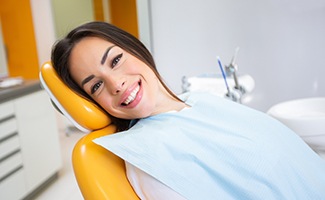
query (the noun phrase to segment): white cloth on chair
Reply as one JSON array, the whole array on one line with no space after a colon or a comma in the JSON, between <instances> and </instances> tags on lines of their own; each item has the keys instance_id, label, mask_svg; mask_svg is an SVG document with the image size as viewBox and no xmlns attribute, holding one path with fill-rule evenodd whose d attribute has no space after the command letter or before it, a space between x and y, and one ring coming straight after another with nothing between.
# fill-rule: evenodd
<instances>
[{"instance_id":1,"label":"white cloth on chair","mask_svg":"<svg viewBox=\"0 0 325 200\"><path fill-rule=\"evenodd\" d=\"M177 112L169 112L142 119L128 131L122 132L96 139L94 142L102 146L161 182L187 199L321 199L325 199L325 161L310 149L301 138L285 126L268 115L217 96L201 93L190 94L186 102L193 107Z\"/></svg>"}]
</instances>

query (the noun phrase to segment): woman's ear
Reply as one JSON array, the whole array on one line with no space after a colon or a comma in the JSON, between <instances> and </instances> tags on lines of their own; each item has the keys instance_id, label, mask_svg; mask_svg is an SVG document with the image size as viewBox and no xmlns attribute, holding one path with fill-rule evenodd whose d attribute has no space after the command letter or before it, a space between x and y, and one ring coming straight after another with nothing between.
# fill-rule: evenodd
<instances>
[{"instance_id":1,"label":"woman's ear","mask_svg":"<svg viewBox=\"0 0 325 200\"><path fill-rule=\"evenodd\" d=\"M51 62L47 62L42 65L41 70L39 76L42 87L46 90L50 97L52 101L60 112L65 116L79 129L84 132L89 132L95 130L101 129L111 124L111 120L105 111L104 111L92 102L82 97L73 91L61 80L52 66Z\"/></svg>"}]
</instances>

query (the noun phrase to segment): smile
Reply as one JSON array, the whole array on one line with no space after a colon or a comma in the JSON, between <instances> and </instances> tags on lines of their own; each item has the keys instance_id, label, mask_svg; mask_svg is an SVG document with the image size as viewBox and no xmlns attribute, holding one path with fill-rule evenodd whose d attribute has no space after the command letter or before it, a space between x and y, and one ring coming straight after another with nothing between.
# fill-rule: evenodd
<instances>
[{"instance_id":1,"label":"smile","mask_svg":"<svg viewBox=\"0 0 325 200\"><path fill-rule=\"evenodd\" d=\"M140 89L140 85L138 85L130 94L127 98L127 99L121 104L125 106L128 105L132 102L133 102L137 95L137 93L138 93Z\"/></svg>"}]
</instances>

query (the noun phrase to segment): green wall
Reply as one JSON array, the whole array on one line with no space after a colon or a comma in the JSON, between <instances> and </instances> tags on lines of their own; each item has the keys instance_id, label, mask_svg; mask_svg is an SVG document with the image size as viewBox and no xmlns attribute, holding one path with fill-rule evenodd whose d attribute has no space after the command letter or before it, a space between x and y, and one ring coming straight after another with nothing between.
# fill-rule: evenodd
<instances>
[{"instance_id":1,"label":"green wall","mask_svg":"<svg viewBox=\"0 0 325 200\"><path fill-rule=\"evenodd\" d=\"M53 12L54 21L56 32L56 38L59 39L65 36L69 31L77 26L82 24L86 22L94 21L93 1L91 0L52 0Z\"/></svg>"}]
</instances>

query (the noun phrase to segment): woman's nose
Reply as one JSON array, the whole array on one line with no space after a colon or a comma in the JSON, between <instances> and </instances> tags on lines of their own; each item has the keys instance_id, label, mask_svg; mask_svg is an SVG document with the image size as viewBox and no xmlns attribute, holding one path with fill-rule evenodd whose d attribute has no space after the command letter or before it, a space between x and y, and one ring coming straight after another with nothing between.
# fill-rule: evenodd
<instances>
[{"instance_id":1,"label":"woman's nose","mask_svg":"<svg viewBox=\"0 0 325 200\"><path fill-rule=\"evenodd\" d=\"M107 77L109 86L108 87L110 88L110 92L114 95L119 94L117 93L123 92L125 84L125 82L126 82L124 78L121 77L113 76L112 75Z\"/></svg>"}]
</instances>

